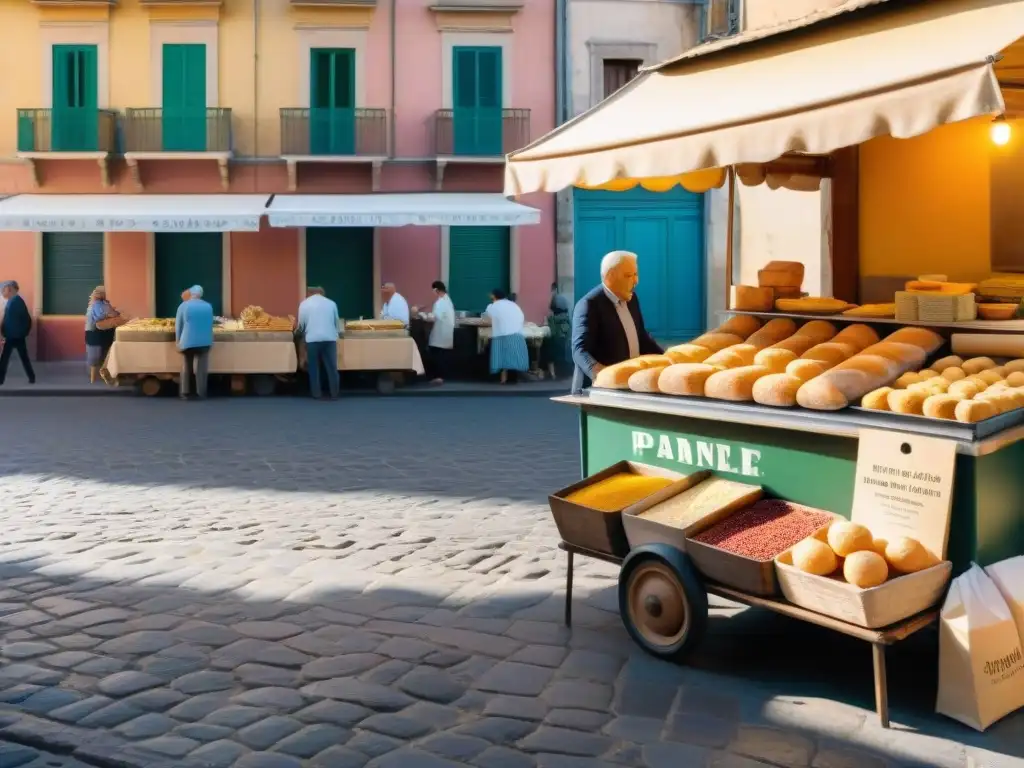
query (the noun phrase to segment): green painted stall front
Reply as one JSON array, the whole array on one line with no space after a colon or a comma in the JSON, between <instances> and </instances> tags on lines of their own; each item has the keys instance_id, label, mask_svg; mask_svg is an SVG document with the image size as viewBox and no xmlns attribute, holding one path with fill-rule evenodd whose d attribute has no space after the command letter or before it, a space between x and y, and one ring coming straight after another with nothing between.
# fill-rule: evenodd
<instances>
[{"instance_id":1,"label":"green painted stall front","mask_svg":"<svg viewBox=\"0 0 1024 768\"><path fill-rule=\"evenodd\" d=\"M581 414L581 436L584 474L588 476L617 462L631 460L686 473L705 469L735 480L763 486L767 494L850 517L852 505L858 443L852 439L811 433L589 406ZM1024 553L1024 517L1021 513L1022 469L1024 465L1024 440L981 458L958 454L948 554L957 574L967 569L972 561L985 565Z\"/></svg>"}]
</instances>

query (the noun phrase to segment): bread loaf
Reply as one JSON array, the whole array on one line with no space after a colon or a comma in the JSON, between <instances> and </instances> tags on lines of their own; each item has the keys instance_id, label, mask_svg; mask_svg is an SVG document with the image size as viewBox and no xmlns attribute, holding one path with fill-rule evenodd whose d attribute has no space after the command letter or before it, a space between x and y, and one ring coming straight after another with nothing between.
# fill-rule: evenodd
<instances>
[{"instance_id":1,"label":"bread loaf","mask_svg":"<svg viewBox=\"0 0 1024 768\"><path fill-rule=\"evenodd\" d=\"M785 373L806 382L822 374L827 370L827 366L822 362L814 360L797 359L787 365Z\"/></svg>"},{"instance_id":2,"label":"bread loaf","mask_svg":"<svg viewBox=\"0 0 1024 768\"><path fill-rule=\"evenodd\" d=\"M718 333L726 333L735 335L745 339L758 330L761 326L761 321L754 317L743 315L737 315L731 317L714 331Z\"/></svg>"},{"instance_id":3,"label":"bread loaf","mask_svg":"<svg viewBox=\"0 0 1024 768\"><path fill-rule=\"evenodd\" d=\"M797 359L797 355L791 351L774 346L761 350L757 352L753 360L753 364L762 365L767 368L773 373L783 373L790 362ZM1024 374L1021 374L1022 380L1024 384Z\"/></svg>"},{"instance_id":4,"label":"bread loaf","mask_svg":"<svg viewBox=\"0 0 1024 768\"><path fill-rule=\"evenodd\" d=\"M990 385L1003 381L1003 377L993 369L989 369L983 370L977 375L983 380Z\"/></svg>"},{"instance_id":5,"label":"bread loaf","mask_svg":"<svg viewBox=\"0 0 1024 768\"><path fill-rule=\"evenodd\" d=\"M712 354L711 350L705 347L693 344L682 344L671 347L665 351L665 355L674 363L700 363Z\"/></svg>"},{"instance_id":6,"label":"bread loaf","mask_svg":"<svg viewBox=\"0 0 1024 768\"><path fill-rule=\"evenodd\" d=\"M632 359L632 362L635 362L641 365L645 368L652 367L663 367L672 364L672 360L663 354L654 354L650 355L642 355Z\"/></svg>"},{"instance_id":7,"label":"bread loaf","mask_svg":"<svg viewBox=\"0 0 1024 768\"><path fill-rule=\"evenodd\" d=\"M593 383L593 387L612 389L628 389L629 378L635 373L646 368L644 364L635 360L630 360L614 364L606 367L596 374Z\"/></svg>"},{"instance_id":8,"label":"bread loaf","mask_svg":"<svg viewBox=\"0 0 1024 768\"><path fill-rule=\"evenodd\" d=\"M762 405L780 407L791 407L796 405L796 394L803 382L799 379L784 373L773 373L757 379L754 383L752 389L752 395L755 402Z\"/></svg>"},{"instance_id":9,"label":"bread loaf","mask_svg":"<svg viewBox=\"0 0 1024 768\"><path fill-rule=\"evenodd\" d=\"M938 334L928 329L917 327L902 327L885 338L885 342L909 344L919 347L928 355L934 353L943 343L943 338Z\"/></svg>"},{"instance_id":10,"label":"bread loaf","mask_svg":"<svg viewBox=\"0 0 1024 768\"><path fill-rule=\"evenodd\" d=\"M817 360L823 363L828 367L832 367L848 359L858 352L857 348L851 345L832 341L834 342L827 342L816 345L805 352L800 358L804 359Z\"/></svg>"},{"instance_id":11,"label":"bread loaf","mask_svg":"<svg viewBox=\"0 0 1024 768\"><path fill-rule=\"evenodd\" d=\"M872 328L866 325L857 323L850 325L842 329L832 340L836 342L851 344L862 350L879 341L879 336Z\"/></svg>"},{"instance_id":12,"label":"bread loaf","mask_svg":"<svg viewBox=\"0 0 1024 768\"><path fill-rule=\"evenodd\" d=\"M904 343L892 342L887 340L870 346L863 350L863 354L870 354L884 357L904 366L904 370L920 368L926 357L925 352L918 346Z\"/></svg>"},{"instance_id":13,"label":"bread loaf","mask_svg":"<svg viewBox=\"0 0 1024 768\"><path fill-rule=\"evenodd\" d=\"M1017 387L1024 386L1024 372L1017 370L1019 371L1013 371L1008 374L1005 379L1008 385L1012 387Z\"/></svg>"},{"instance_id":14,"label":"bread loaf","mask_svg":"<svg viewBox=\"0 0 1024 768\"><path fill-rule=\"evenodd\" d=\"M1003 367L1007 376L1012 373L1020 372L1024 373L1024 359L1017 359L1007 362Z\"/></svg>"},{"instance_id":15,"label":"bread loaf","mask_svg":"<svg viewBox=\"0 0 1024 768\"><path fill-rule=\"evenodd\" d=\"M925 393L907 390L894 390L888 394L887 399L890 411L901 414L918 415L923 415L923 404L927 398Z\"/></svg>"},{"instance_id":16,"label":"bread loaf","mask_svg":"<svg viewBox=\"0 0 1024 768\"><path fill-rule=\"evenodd\" d=\"M706 381L704 392L705 396L716 399L732 401L753 401L753 385L760 378L769 374L769 370L762 366L752 365L718 372L711 375Z\"/></svg>"},{"instance_id":17,"label":"bread loaf","mask_svg":"<svg viewBox=\"0 0 1024 768\"><path fill-rule=\"evenodd\" d=\"M988 389L990 385L986 380L979 375L970 375L972 376L967 376L963 379L959 379L965 381L970 381L977 385L982 392Z\"/></svg>"},{"instance_id":18,"label":"bread loaf","mask_svg":"<svg viewBox=\"0 0 1024 768\"><path fill-rule=\"evenodd\" d=\"M712 355L702 362L706 364L722 368L735 368L754 364L754 358L758 351L756 347L745 343L731 346Z\"/></svg>"},{"instance_id":19,"label":"bread loaf","mask_svg":"<svg viewBox=\"0 0 1024 768\"><path fill-rule=\"evenodd\" d=\"M983 391L975 382L966 379L951 383L948 388L947 393L952 396L962 399L971 399Z\"/></svg>"},{"instance_id":20,"label":"bread loaf","mask_svg":"<svg viewBox=\"0 0 1024 768\"><path fill-rule=\"evenodd\" d=\"M965 373L969 375L980 373L983 371L996 367L996 363L989 357L976 357L966 360L961 367Z\"/></svg>"},{"instance_id":21,"label":"bread loaf","mask_svg":"<svg viewBox=\"0 0 1024 768\"><path fill-rule=\"evenodd\" d=\"M965 423L975 423L992 417L997 415L997 409L993 404L984 400L964 400L956 404L955 413L956 420Z\"/></svg>"},{"instance_id":22,"label":"bread loaf","mask_svg":"<svg viewBox=\"0 0 1024 768\"><path fill-rule=\"evenodd\" d=\"M668 366L659 366L657 367L646 368L632 374L628 380L628 388L634 392L649 393L655 393L659 392L658 384L661 374Z\"/></svg>"},{"instance_id":23,"label":"bread loaf","mask_svg":"<svg viewBox=\"0 0 1024 768\"><path fill-rule=\"evenodd\" d=\"M891 387L881 387L865 395L862 399L861 406L868 409L886 411L890 411L887 398L888 394L894 391Z\"/></svg>"},{"instance_id":24,"label":"bread loaf","mask_svg":"<svg viewBox=\"0 0 1024 768\"><path fill-rule=\"evenodd\" d=\"M775 318L766 323L763 327L747 338L746 342L760 349L773 345L794 334L796 330L796 324L789 318Z\"/></svg>"},{"instance_id":25,"label":"bread loaf","mask_svg":"<svg viewBox=\"0 0 1024 768\"><path fill-rule=\"evenodd\" d=\"M769 349L782 349L793 353L798 356L802 354L817 344L822 342L817 341L815 337L811 336L802 336L798 333L770 346Z\"/></svg>"},{"instance_id":26,"label":"bread loaf","mask_svg":"<svg viewBox=\"0 0 1024 768\"><path fill-rule=\"evenodd\" d=\"M940 375L944 378L951 382L954 382L966 378L966 374L960 367L953 366L944 369Z\"/></svg>"},{"instance_id":27,"label":"bread loaf","mask_svg":"<svg viewBox=\"0 0 1024 768\"><path fill-rule=\"evenodd\" d=\"M922 380L921 376L916 372L909 371L898 377L893 385L894 389L905 389L913 384L920 383Z\"/></svg>"},{"instance_id":28,"label":"bread loaf","mask_svg":"<svg viewBox=\"0 0 1024 768\"><path fill-rule=\"evenodd\" d=\"M735 344L741 343L745 340L734 334L728 333L721 333L712 331L704 334L692 340L691 344L700 346L709 350L713 353L719 351Z\"/></svg>"},{"instance_id":29,"label":"bread loaf","mask_svg":"<svg viewBox=\"0 0 1024 768\"><path fill-rule=\"evenodd\" d=\"M939 377L940 374L935 370L930 368L918 371L918 375L921 380L927 380L933 378Z\"/></svg>"},{"instance_id":30,"label":"bread loaf","mask_svg":"<svg viewBox=\"0 0 1024 768\"><path fill-rule=\"evenodd\" d=\"M923 405L923 415L928 417L949 420L955 420L955 409L961 398L947 394L936 394L925 399Z\"/></svg>"},{"instance_id":31,"label":"bread loaf","mask_svg":"<svg viewBox=\"0 0 1024 768\"><path fill-rule=\"evenodd\" d=\"M1005 379L1009 372L1006 370L1005 366L1001 366L997 365L995 368L986 369L990 372L998 375L1000 379Z\"/></svg>"},{"instance_id":32,"label":"bread loaf","mask_svg":"<svg viewBox=\"0 0 1024 768\"><path fill-rule=\"evenodd\" d=\"M945 394L948 390L950 385L949 381L941 377L937 377L912 384L907 387L908 390L919 391L929 394Z\"/></svg>"},{"instance_id":33,"label":"bread loaf","mask_svg":"<svg viewBox=\"0 0 1024 768\"><path fill-rule=\"evenodd\" d=\"M832 339L836 335L837 331L836 327L830 322L822 320L813 320L806 323L797 330L794 335L813 339L815 343L823 343Z\"/></svg>"},{"instance_id":34,"label":"bread loaf","mask_svg":"<svg viewBox=\"0 0 1024 768\"><path fill-rule=\"evenodd\" d=\"M658 388L661 393L672 395L687 396L704 396L705 381L719 369L701 363L672 364L663 370L658 381Z\"/></svg>"},{"instance_id":35,"label":"bread loaf","mask_svg":"<svg viewBox=\"0 0 1024 768\"><path fill-rule=\"evenodd\" d=\"M934 362L930 367L939 373L950 367L961 367L964 361L959 357L955 355L951 355L942 358Z\"/></svg>"},{"instance_id":36,"label":"bread loaf","mask_svg":"<svg viewBox=\"0 0 1024 768\"><path fill-rule=\"evenodd\" d=\"M773 288L767 287L740 285L733 285L730 291L729 309L742 311L769 312L774 308L775 292Z\"/></svg>"},{"instance_id":37,"label":"bread loaf","mask_svg":"<svg viewBox=\"0 0 1024 768\"><path fill-rule=\"evenodd\" d=\"M862 352L807 382L800 389L797 396L798 405L815 410L838 410L861 398L869 392L887 384L908 368L908 365L899 363L882 356Z\"/></svg>"}]
</instances>

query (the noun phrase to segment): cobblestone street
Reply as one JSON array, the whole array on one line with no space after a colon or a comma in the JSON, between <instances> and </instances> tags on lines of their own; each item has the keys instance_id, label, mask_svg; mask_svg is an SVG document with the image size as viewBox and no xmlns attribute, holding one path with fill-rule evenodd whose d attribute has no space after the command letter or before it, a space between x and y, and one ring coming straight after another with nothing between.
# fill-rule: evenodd
<instances>
[{"instance_id":1,"label":"cobblestone street","mask_svg":"<svg viewBox=\"0 0 1024 768\"><path fill-rule=\"evenodd\" d=\"M0 768L196 768L363 768L570 768L613 765L658 768L882 768L886 766L1024 767L1024 714L978 735L934 714L935 637L914 639L888 654L893 730L881 730L874 715L869 646L768 614L716 602L708 638L687 667L670 665L645 656L628 638L618 615L615 568L577 559L573 630L562 626L565 573L545 495L579 477L575 412L540 398L349 399L333 405L297 399L229 399L190 404L158 398L5 398L0 463Z\"/></svg>"}]
</instances>

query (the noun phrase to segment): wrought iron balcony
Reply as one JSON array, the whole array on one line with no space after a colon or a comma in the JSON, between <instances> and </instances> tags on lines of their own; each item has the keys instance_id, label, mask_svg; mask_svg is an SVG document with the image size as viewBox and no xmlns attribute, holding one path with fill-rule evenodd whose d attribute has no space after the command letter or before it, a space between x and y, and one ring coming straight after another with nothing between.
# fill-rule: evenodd
<instances>
[{"instance_id":1,"label":"wrought iron balcony","mask_svg":"<svg viewBox=\"0 0 1024 768\"><path fill-rule=\"evenodd\" d=\"M226 108L203 108L195 110L168 110L157 108L128 108L125 117L125 151L129 153L226 153L232 151L231 110Z\"/></svg>"},{"instance_id":2,"label":"wrought iron balcony","mask_svg":"<svg viewBox=\"0 0 1024 768\"><path fill-rule=\"evenodd\" d=\"M499 158L528 144L530 140L530 109L457 108L437 110L435 118L435 152L438 157L488 157Z\"/></svg>"},{"instance_id":3,"label":"wrought iron balcony","mask_svg":"<svg viewBox=\"0 0 1024 768\"><path fill-rule=\"evenodd\" d=\"M17 151L24 154L45 153L66 153L101 152L110 153L115 151L116 123L116 113L111 110L92 108L39 109L17 109Z\"/></svg>"},{"instance_id":4,"label":"wrought iron balcony","mask_svg":"<svg viewBox=\"0 0 1024 768\"><path fill-rule=\"evenodd\" d=\"M379 108L283 108L281 112L281 155L296 157L334 156L387 157L388 151L387 110Z\"/></svg>"}]
</instances>

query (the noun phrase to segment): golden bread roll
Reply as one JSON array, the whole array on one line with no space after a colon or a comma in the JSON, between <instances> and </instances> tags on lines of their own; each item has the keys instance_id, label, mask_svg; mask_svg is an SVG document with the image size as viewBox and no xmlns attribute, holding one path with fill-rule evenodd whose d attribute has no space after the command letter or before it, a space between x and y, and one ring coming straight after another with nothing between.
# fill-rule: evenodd
<instances>
[{"instance_id":1,"label":"golden bread roll","mask_svg":"<svg viewBox=\"0 0 1024 768\"><path fill-rule=\"evenodd\" d=\"M988 382L979 375L966 376L962 381L968 381L974 383L978 388L982 392L986 391L990 386Z\"/></svg>"},{"instance_id":2,"label":"golden bread roll","mask_svg":"<svg viewBox=\"0 0 1024 768\"><path fill-rule=\"evenodd\" d=\"M899 377L893 384L893 388L898 389L906 389L911 385L921 383L923 380L917 372L906 372Z\"/></svg>"},{"instance_id":3,"label":"golden bread roll","mask_svg":"<svg viewBox=\"0 0 1024 768\"><path fill-rule=\"evenodd\" d=\"M659 392L658 384L661 374L668 366L658 366L640 370L630 376L628 382L628 388L634 392L649 393L655 393Z\"/></svg>"},{"instance_id":4,"label":"golden bread roll","mask_svg":"<svg viewBox=\"0 0 1024 768\"><path fill-rule=\"evenodd\" d=\"M718 372L711 375L706 381L704 393L706 397L730 401L753 401L753 385L760 378L769 374L769 370L762 366L752 365Z\"/></svg>"},{"instance_id":5,"label":"golden bread roll","mask_svg":"<svg viewBox=\"0 0 1024 768\"><path fill-rule=\"evenodd\" d=\"M803 382L802 380L784 373L771 373L756 380L753 385L752 394L754 401L762 405L780 407L791 407L796 405L796 394Z\"/></svg>"},{"instance_id":6,"label":"golden bread roll","mask_svg":"<svg viewBox=\"0 0 1024 768\"><path fill-rule=\"evenodd\" d=\"M922 349L914 345L895 342L883 341L865 348L861 353L881 356L898 363L910 370L920 369L927 357Z\"/></svg>"},{"instance_id":7,"label":"golden bread roll","mask_svg":"<svg viewBox=\"0 0 1024 768\"><path fill-rule=\"evenodd\" d=\"M851 584L860 588L867 589L879 586L888 579L888 568L885 558L873 550L855 552L844 560L843 567L843 574L846 581Z\"/></svg>"},{"instance_id":8,"label":"golden bread roll","mask_svg":"<svg viewBox=\"0 0 1024 768\"><path fill-rule=\"evenodd\" d=\"M671 364L662 371L658 383L659 391L664 394L684 396L703 396L706 379L718 370L714 367L700 363Z\"/></svg>"},{"instance_id":9,"label":"golden bread roll","mask_svg":"<svg viewBox=\"0 0 1024 768\"><path fill-rule=\"evenodd\" d=\"M889 410L895 413L913 415L923 415L923 405L928 396L924 393L919 391L907 390L895 390L888 395L888 399Z\"/></svg>"},{"instance_id":10,"label":"golden bread roll","mask_svg":"<svg viewBox=\"0 0 1024 768\"><path fill-rule=\"evenodd\" d=\"M918 374L921 378L921 380L926 380L934 378L939 377L939 372L931 368L918 371Z\"/></svg>"},{"instance_id":11,"label":"golden bread roll","mask_svg":"<svg viewBox=\"0 0 1024 768\"><path fill-rule=\"evenodd\" d=\"M950 383L947 392L950 396L968 400L974 397L983 391L975 382L966 379Z\"/></svg>"},{"instance_id":12,"label":"golden bread roll","mask_svg":"<svg viewBox=\"0 0 1024 768\"><path fill-rule=\"evenodd\" d=\"M709 350L713 353L719 351L735 344L743 343L743 339L734 334L713 332L708 332L692 340L690 344L701 346Z\"/></svg>"},{"instance_id":13,"label":"golden bread roll","mask_svg":"<svg viewBox=\"0 0 1024 768\"><path fill-rule=\"evenodd\" d=\"M1011 398L1014 403L1016 408L1024 408L1024 391L1014 388L1008 388L1007 392L1007 396Z\"/></svg>"},{"instance_id":14,"label":"golden bread roll","mask_svg":"<svg viewBox=\"0 0 1024 768\"><path fill-rule=\"evenodd\" d=\"M836 327L830 322L822 320L813 320L806 323L797 330L794 335L799 337L811 339L814 344L823 343L830 340L836 335L837 331Z\"/></svg>"},{"instance_id":15,"label":"golden bread roll","mask_svg":"<svg viewBox=\"0 0 1024 768\"><path fill-rule=\"evenodd\" d=\"M787 338L796 332L796 324L788 318L774 318L745 340L759 349L766 348Z\"/></svg>"},{"instance_id":16,"label":"golden bread roll","mask_svg":"<svg viewBox=\"0 0 1024 768\"><path fill-rule=\"evenodd\" d=\"M986 391L987 392L998 391L1003 390L1007 390L1011 389L1010 385L1004 380L1000 380L990 385Z\"/></svg>"},{"instance_id":17,"label":"golden bread roll","mask_svg":"<svg viewBox=\"0 0 1024 768\"><path fill-rule=\"evenodd\" d=\"M786 368L785 373L806 382L824 373L828 368L824 363L814 360L797 359L789 363Z\"/></svg>"},{"instance_id":18,"label":"golden bread roll","mask_svg":"<svg viewBox=\"0 0 1024 768\"><path fill-rule=\"evenodd\" d=\"M934 362L930 367L939 373L950 367L961 367L964 361L959 356L951 355L942 358L939 360Z\"/></svg>"},{"instance_id":19,"label":"golden bread roll","mask_svg":"<svg viewBox=\"0 0 1024 768\"><path fill-rule=\"evenodd\" d=\"M781 349L789 351L799 356L818 343L813 336L802 336L798 333L767 348L772 349Z\"/></svg>"},{"instance_id":20,"label":"golden bread roll","mask_svg":"<svg viewBox=\"0 0 1024 768\"><path fill-rule=\"evenodd\" d=\"M744 343L742 344L734 345L715 353L703 361L706 364L724 368L735 368L753 364L754 358L758 351L754 346Z\"/></svg>"},{"instance_id":21,"label":"golden bread roll","mask_svg":"<svg viewBox=\"0 0 1024 768\"><path fill-rule=\"evenodd\" d=\"M1017 409L1016 399L1008 394L1004 394L997 390L995 392L989 390L975 398L975 402L988 402L995 408L997 415Z\"/></svg>"},{"instance_id":22,"label":"golden bread roll","mask_svg":"<svg viewBox=\"0 0 1024 768\"><path fill-rule=\"evenodd\" d=\"M838 556L845 557L855 552L865 550L871 550L873 546L873 538L869 530L864 525L844 520L837 520L829 526L826 536L829 545Z\"/></svg>"},{"instance_id":23,"label":"golden bread roll","mask_svg":"<svg viewBox=\"0 0 1024 768\"><path fill-rule=\"evenodd\" d=\"M635 360L628 360L605 367L594 377L593 386L598 388L619 389L628 389L629 378L638 371L643 370L646 366Z\"/></svg>"},{"instance_id":24,"label":"golden bread roll","mask_svg":"<svg viewBox=\"0 0 1024 768\"><path fill-rule=\"evenodd\" d=\"M790 350L777 348L773 346L761 350L757 352L751 364L762 365L767 368L773 373L784 373L788 364L797 358L796 354ZM1022 383L1024 383L1024 374L1022 374Z\"/></svg>"},{"instance_id":25,"label":"golden bread roll","mask_svg":"<svg viewBox=\"0 0 1024 768\"><path fill-rule=\"evenodd\" d=\"M906 389L909 391L916 391L924 393L927 395L940 394L946 393L950 385L949 381L941 377L937 377L929 380L919 382L909 385Z\"/></svg>"},{"instance_id":26,"label":"golden bread roll","mask_svg":"<svg viewBox=\"0 0 1024 768\"><path fill-rule=\"evenodd\" d=\"M716 332L732 334L740 337L744 339L758 330L761 326L761 321L752 316L746 315L737 315L730 318L716 329Z\"/></svg>"},{"instance_id":27,"label":"golden bread roll","mask_svg":"<svg viewBox=\"0 0 1024 768\"><path fill-rule=\"evenodd\" d=\"M934 353L943 343L943 338L938 334L928 329L917 327L904 327L888 335L884 340L885 342L908 344L916 346L925 351L926 355Z\"/></svg>"},{"instance_id":28,"label":"golden bread roll","mask_svg":"<svg viewBox=\"0 0 1024 768\"><path fill-rule=\"evenodd\" d=\"M1002 366L1007 376L1011 373L1020 372L1024 373L1024 359L1016 359L1008 362L1003 366Z\"/></svg>"},{"instance_id":29,"label":"golden bread roll","mask_svg":"<svg viewBox=\"0 0 1024 768\"><path fill-rule=\"evenodd\" d=\"M940 375L944 378L952 382L964 379L966 376L965 372L959 367L950 367L945 369L944 369Z\"/></svg>"},{"instance_id":30,"label":"golden bread roll","mask_svg":"<svg viewBox=\"0 0 1024 768\"><path fill-rule=\"evenodd\" d=\"M875 538L873 542L872 550L884 557L885 551L888 544L887 540L880 538Z\"/></svg>"},{"instance_id":31,"label":"golden bread roll","mask_svg":"<svg viewBox=\"0 0 1024 768\"><path fill-rule=\"evenodd\" d=\"M818 360L832 367L852 357L858 350L853 345L835 342L826 342L817 345L806 351L801 357L803 359Z\"/></svg>"},{"instance_id":32,"label":"golden bread roll","mask_svg":"<svg viewBox=\"0 0 1024 768\"><path fill-rule=\"evenodd\" d=\"M878 334L869 326L860 323L847 326L840 331L831 341L851 344L862 350L878 342L879 338Z\"/></svg>"},{"instance_id":33,"label":"golden bread roll","mask_svg":"<svg viewBox=\"0 0 1024 768\"><path fill-rule=\"evenodd\" d=\"M981 373L983 371L996 367L996 363L989 357L976 357L965 361L961 367L964 372L969 375Z\"/></svg>"},{"instance_id":34,"label":"golden bread roll","mask_svg":"<svg viewBox=\"0 0 1024 768\"><path fill-rule=\"evenodd\" d=\"M1017 387L1024 386L1024 372L1020 371L1013 371L1008 374L1005 380L1008 385L1012 387Z\"/></svg>"},{"instance_id":35,"label":"golden bread roll","mask_svg":"<svg viewBox=\"0 0 1024 768\"><path fill-rule=\"evenodd\" d=\"M708 348L693 344L682 344L671 347L665 351L665 355L675 363L699 363L703 361L713 353Z\"/></svg>"},{"instance_id":36,"label":"golden bread roll","mask_svg":"<svg viewBox=\"0 0 1024 768\"><path fill-rule=\"evenodd\" d=\"M933 566L938 562L921 543L914 539L906 537L900 537L887 544L884 551L884 555L888 564L894 570L904 574L917 572Z\"/></svg>"},{"instance_id":37,"label":"golden bread roll","mask_svg":"<svg viewBox=\"0 0 1024 768\"><path fill-rule=\"evenodd\" d=\"M1003 381L1003 377L993 369L987 369L982 371L977 375L987 383L991 385Z\"/></svg>"},{"instance_id":38,"label":"golden bread roll","mask_svg":"<svg viewBox=\"0 0 1024 768\"><path fill-rule=\"evenodd\" d=\"M862 407L874 410L889 411L887 398L889 393L896 391L890 387L881 387L864 395L861 402Z\"/></svg>"},{"instance_id":39,"label":"golden bread roll","mask_svg":"<svg viewBox=\"0 0 1024 768\"><path fill-rule=\"evenodd\" d=\"M998 412L995 406L991 403L984 400L963 400L958 403L955 410L956 421L967 423L975 423L995 416Z\"/></svg>"},{"instance_id":40,"label":"golden bread roll","mask_svg":"<svg viewBox=\"0 0 1024 768\"><path fill-rule=\"evenodd\" d=\"M672 364L672 360L664 354L652 354L650 355L642 355L632 359L632 362L640 363L644 368L655 367L663 367Z\"/></svg>"},{"instance_id":41,"label":"golden bread roll","mask_svg":"<svg viewBox=\"0 0 1024 768\"><path fill-rule=\"evenodd\" d=\"M1008 374L1005 366L998 366L987 370L990 372L998 375L1001 379L1005 379Z\"/></svg>"},{"instance_id":42,"label":"golden bread roll","mask_svg":"<svg viewBox=\"0 0 1024 768\"><path fill-rule=\"evenodd\" d=\"M829 411L840 410L848 406L849 401L842 392L823 374L804 382L797 393L797 403L802 407L817 410Z\"/></svg>"},{"instance_id":43,"label":"golden bread roll","mask_svg":"<svg viewBox=\"0 0 1024 768\"><path fill-rule=\"evenodd\" d=\"M957 404L962 400L958 397L946 394L935 394L926 398L923 403L922 412L924 416L932 418L951 420L955 420L955 409Z\"/></svg>"},{"instance_id":44,"label":"golden bread roll","mask_svg":"<svg viewBox=\"0 0 1024 768\"><path fill-rule=\"evenodd\" d=\"M794 567L804 572L820 576L828 576L838 568L838 561L834 552L829 545L819 539L813 537L809 537L794 545L791 554Z\"/></svg>"}]
</instances>

